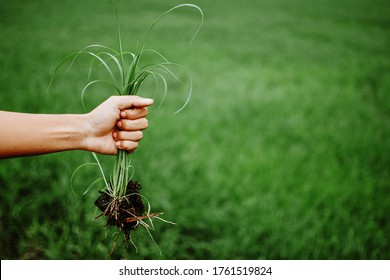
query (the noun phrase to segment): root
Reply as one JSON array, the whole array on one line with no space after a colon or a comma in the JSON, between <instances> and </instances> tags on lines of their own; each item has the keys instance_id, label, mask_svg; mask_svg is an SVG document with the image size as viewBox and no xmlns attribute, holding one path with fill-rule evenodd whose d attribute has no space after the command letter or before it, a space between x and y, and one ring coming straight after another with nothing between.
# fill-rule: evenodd
<instances>
[{"instance_id":1,"label":"root","mask_svg":"<svg viewBox=\"0 0 390 280\"><path fill-rule=\"evenodd\" d=\"M133 241L131 237L131 235L129 240L135 249L137 254L138 254L138 248ZM125 244L127 245L126 241Z\"/></svg>"},{"instance_id":2,"label":"root","mask_svg":"<svg viewBox=\"0 0 390 280\"><path fill-rule=\"evenodd\" d=\"M114 241L110 252L109 253L107 258L111 258L112 255L116 246L117 241L119 237L119 233L117 233L117 236Z\"/></svg>"},{"instance_id":3,"label":"root","mask_svg":"<svg viewBox=\"0 0 390 280\"><path fill-rule=\"evenodd\" d=\"M161 256L162 252L151 234L151 230L154 230L153 218L155 218L166 223L175 224L175 223L165 220L160 217L163 213L161 212L151 213L151 207L148 200L137 191L142 187L137 181L129 181L126 195L122 197L115 197L103 191L95 202L95 204L102 212L94 218L96 219L104 215L107 219L106 226L115 226L123 233L125 245L129 241L130 241L138 254L138 249L131 237L131 231L136 229L140 225L145 228L154 244L159 250ZM120 235L118 231L118 235L114 240L113 245L109 254L109 258L113 253L117 244L117 240ZM147 204L147 210L143 203L142 198L146 200ZM149 223L148 223L144 220L149 220Z\"/></svg>"}]
</instances>

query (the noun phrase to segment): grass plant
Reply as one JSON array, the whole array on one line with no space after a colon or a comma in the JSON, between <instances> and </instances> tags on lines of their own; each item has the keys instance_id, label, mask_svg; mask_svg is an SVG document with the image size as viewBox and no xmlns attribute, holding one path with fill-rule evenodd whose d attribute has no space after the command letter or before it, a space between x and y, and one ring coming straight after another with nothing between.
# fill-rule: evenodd
<instances>
[{"instance_id":1,"label":"grass plant","mask_svg":"<svg viewBox=\"0 0 390 280\"><path fill-rule=\"evenodd\" d=\"M190 45L203 25L203 12L198 6L191 4L179 4L163 13L150 25L134 53L123 49L118 7L115 0L112 1L115 10L117 26L117 49L99 44L91 44L76 52L70 54L61 60L55 68L49 88L53 81L54 76L65 63L70 62L68 72L81 54L91 58L88 74L88 81L81 91L81 104L86 108L84 98L87 91L92 85L101 84L109 85L119 95L136 95L146 79L151 78L155 83L155 95L159 94L161 85L164 98L167 94L168 88L167 76L171 76L178 82L182 82L177 75L174 68L182 69L186 74L189 84L189 88L186 101L175 113L180 112L189 102L192 92L192 80L188 71L182 66L167 59L157 50L146 48L146 42L151 31L165 16L178 9L189 8L197 11L201 17L200 23L190 41ZM125 150L118 150L115 163L109 179L106 178L103 168L96 154L92 153L96 163L86 163L79 166L71 176L71 186L73 191L72 181L75 175L82 168L88 165L97 165L102 176L91 183L83 194L89 191L96 184L103 181L105 186L101 193L101 195L95 203L108 218L107 224L117 226L124 234L126 239L130 240L130 231L141 225L145 228L155 244L149 229L154 229L152 217L168 223L167 221L159 217L161 213L150 213L150 202L145 213L144 206L141 199L142 195L138 192L141 187L138 182L131 181L134 172L134 168L131 163L131 156ZM151 53L159 61L155 63L142 64L142 57L147 53ZM94 70L101 67L105 70L106 79L92 79ZM138 185L131 192L129 188L134 184ZM148 219L150 224L145 223L142 219ZM109 200L103 197L109 195Z\"/></svg>"}]
</instances>

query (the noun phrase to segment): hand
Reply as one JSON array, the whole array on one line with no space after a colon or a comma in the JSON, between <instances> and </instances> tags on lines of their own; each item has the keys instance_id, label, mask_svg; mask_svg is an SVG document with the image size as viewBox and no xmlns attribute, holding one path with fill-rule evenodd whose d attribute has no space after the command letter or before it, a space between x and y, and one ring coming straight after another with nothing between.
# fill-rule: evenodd
<instances>
[{"instance_id":1,"label":"hand","mask_svg":"<svg viewBox=\"0 0 390 280\"><path fill-rule=\"evenodd\" d=\"M143 135L142 131L148 127L148 122L146 118L148 111L146 107L153 104L153 100L148 98L144 98L137 96L112 96L92 111L86 115L87 121L87 129L85 133L85 139L84 144L86 150L103 154L116 154L119 149L133 152L138 146L138 141L142 140Z\"/></svg>"}]
</instances>

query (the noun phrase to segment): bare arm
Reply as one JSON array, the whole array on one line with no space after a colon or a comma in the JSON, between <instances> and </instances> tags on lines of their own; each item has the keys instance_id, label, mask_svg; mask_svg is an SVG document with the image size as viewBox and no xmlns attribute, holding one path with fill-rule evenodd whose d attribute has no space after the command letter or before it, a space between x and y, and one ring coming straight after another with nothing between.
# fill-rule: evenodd
<instances>
[{"instance_id":1,"label":"bare arm","mask_svg":"<svg viewBox=\"0 0 390 280\"><path fill-rule=\"evenodd\" d=\"M42 154L70 150L85 150L105 154L116 154L118 149L133 151L137 148L138 142L142 137L142 130L147 128L148 123L145 117L147 114L147 107L153 103L153 100L134 96L113 96L104 102L91 112L87 114L60 114L56 115L40 114L29 114L8 112L0 111L0 158Z\"/></svg>"}]
</instances>

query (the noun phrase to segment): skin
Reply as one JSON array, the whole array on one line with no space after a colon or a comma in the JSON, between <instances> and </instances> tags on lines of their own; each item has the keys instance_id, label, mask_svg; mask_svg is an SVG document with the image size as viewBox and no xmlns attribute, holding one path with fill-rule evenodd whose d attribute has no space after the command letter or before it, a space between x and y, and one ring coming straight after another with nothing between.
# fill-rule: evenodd
<instances>
[{"instance_id":1,"label":"skin","mask_svg":"<svg viewBox=\"0 0 390 280\"><path fill-rule=\"evenodd\" d=\"M45 154L49 153L72 150L84 150L97 153L115 155L119 149L133 152L138 146L138 142L142 139L143 135L142 131L148 127L148 122L146 118L148 112L147 107L153 104L153 100L148 98L144 98L137 96L112 96L89 113L85 114L29 114L0 111L0 158Z\"/></svg>"}]
</instances>

